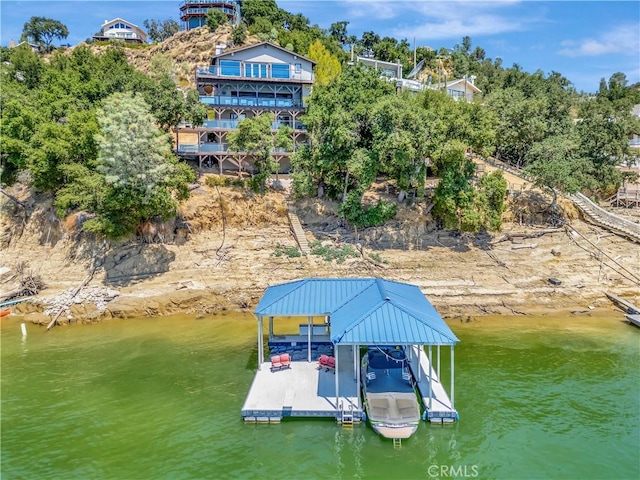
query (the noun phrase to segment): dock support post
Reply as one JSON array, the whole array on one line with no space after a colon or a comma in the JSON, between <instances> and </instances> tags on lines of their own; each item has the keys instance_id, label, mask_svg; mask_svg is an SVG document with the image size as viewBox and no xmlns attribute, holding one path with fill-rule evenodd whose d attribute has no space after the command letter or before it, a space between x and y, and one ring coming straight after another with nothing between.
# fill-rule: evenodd
<instances>
[{"instance_id":1,"label":"dock support post","mask_svg":"<svg viewBox=\"0 0 640 480\"><path fill-rule=\"evenodd\" d=\"M312 321L312 317L308 315L308 334L307 332L308 338L308 361L310 364L311 360L311 341Z\"/></svg>"},{"instance_id":2,"label":"dock support post","mask_svg":"<svg viewBox=\"0 0 640 480\"><path fill-rule=\"evenodd\" d=\"M354 380L357 380L358 363L357 360L357 350L356 345L352 345L353 353L354 370L353 373Z\"/></svg>"},{"instance_id":3,"label":"dock support post","mask_svg":"<svg viewBox=\"0 0 640 480\"><path fill-rule=\"evenodd\" d=\"M418 354L417 363L418 367L417 368L418 372L417 379L418 383L421 379L421 355L423 348L423 346L422 345L418 345Z\"/></svg>"},{"instance_id":4,"label":"dock support post","mask_svg":"<svg viewBox=\"0 0 640 480\"><path fill-rule=\"evenodd\" d=\"M264 361L263 340L263 317L258 315L258 370L261 370L261 365Z\"/></svg>"},{"instance_id":5,"label":"dock support post","mask_svg":"<svg viewBox=\"0 0 640 480\"><path fill-rule=\"evenodd\" d=\"M437 376L439 380L440 381L441 381L440 370L441 357L440 356L440 345L437 345Z\"/></svg>"},{"instance_id":6,"label":"dock support post","mask_svg":"<svg viewBox=\"0 0 640 480\"><path fill-rule=\"evenodd\" d=\"M272 341L273 337L273 322L274 318L273 316L269 316L268 319L269 319L268 326L269 332L269 336L268 334L269 341Z\"/></svg>"},{"instance_id":7,"label":"dock support post","mask_svg":"<svg viewBox=\"0 0 640 480\"><path fill-rule=\"evenodd\" d=\"M451 408L454 409L454 356L454 346L452 343L451 348L451 388L450 386L451 394Z\"/></svg>"},{"instance_id":8,"label":"dock support post","mask_svg":"<svg viewBox=\"0 0 640 480\"><path fill-rule=\"evenodd\" d=\"M362 405L360 394L361 390L360 388L361 386L361 371L359 359L360 357L359 353L360 349L359 345L354 345L355 351L357 353L355 353L357 361L356 362L356 371L357 393L357 397L360 405Z\"/></svg>"},{"instance_id":9,"label":"dock support post","mask_svg":"<svg viewBox=\"0 0 640 480\"><path fill-rule=\"evenodd\" d=\"M335 377L336 403L336 410L339 414L339 365L338 360L339 346L337 343L335 346L335 353L334 351L335 357L335 365L334 369Z\"/></svg>"},{"instance_id":10,"label":"dock support post","mask_svg":"<svg viewBox=\"0 0 640 480\"><path fill-rule=\"evenodd\" d=\"M428 349L429 363L429 410L431 413L432 409L432 399L433 397L432 378L433 369L432 364L432 345L429 345Z\"/></svg>"}]
</instances>

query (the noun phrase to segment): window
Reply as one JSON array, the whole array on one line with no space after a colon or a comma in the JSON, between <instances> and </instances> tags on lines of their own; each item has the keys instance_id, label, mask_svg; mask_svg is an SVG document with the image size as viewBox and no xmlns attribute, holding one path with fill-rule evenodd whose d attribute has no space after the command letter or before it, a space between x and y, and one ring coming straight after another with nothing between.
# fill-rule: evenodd
<instances>
[{"instance_id":1,"label":"window","mask_svg":"<svg viewBox=\"0 0 640 480\"><path fill-rule=\"evenodd\" d=\"M260 63L245 63L245 77L256 78L267 78L267 65Z\"/></svg>"},{"instance_id":2,"label":"window","mask_svg":"<svg viewBox=\"0 0 640 480\"><path fill-rule=\"evenodd\" d=\"M285 79L290 78L290 66L287 64L272 64L271 69L272 67L272 78L280 78Z\"/></svg>"},{"instance_id":3,"label":"window","mask_svg":"<svg viewBox=\"0 0 640 480\"><path fill-rule=\"evenodd\" d=\"M297 74L301 74L302 72L302 65L300 63L296 63L295 66L295 73Z\"/></svg>"},{"instance_id":4,"label":"window","mask_svg":"<svg viewBox=\"0 0 640 480\"><path fill-rule=\"evenodd\" d=\"M234 76L241 77L240 68L240 61L220 60L220 74L224 76Z\"/></svg>"}]
</instances>

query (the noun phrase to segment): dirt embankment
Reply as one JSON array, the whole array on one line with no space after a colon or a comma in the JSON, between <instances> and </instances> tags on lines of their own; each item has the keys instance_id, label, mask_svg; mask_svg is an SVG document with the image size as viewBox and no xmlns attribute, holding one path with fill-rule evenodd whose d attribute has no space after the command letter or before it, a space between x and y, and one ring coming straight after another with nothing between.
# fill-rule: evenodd
<instances>
[{"instance_id":1,"label":"dirt embankment","mask_svg":"<svg viewBox=\"0 0 640 480\"><path fill-rule=\"evenodd\" d=\"M183 313L212 313L228 310L253 309L267 286L307 277L377 276L418 285L443 316L472 316L486 314L553 314L563 310L585 315L597 309L613 309L604 292L612 292L640 304L640 288L634 280L640 264L640 246L581 221L570 205L564 205L571 227L550 233L540 208L545 199L533 191L525 191L512 198L503 231L495 235L457 235L437 229L425 205L400 208L396 220L382 227L356 231L343 225L334 203L318 200L299 202L293 206L302 223L309 241L322 240L326 252L345 259L328 261L319 255L293 256L297 243L290 231L285 193L276 191L260 197L235 189L202 185L193 192L191 199L182 206L180 218L166 224L145 226L136 240L114 243L97 242L78 232L81 215L59 220L46 198L35 198L25 189L12 191L27 205L26 211L6 199L1 199L0 232L1 265L11 270L0 277L0 295L16 286L15 264L26 262L32 273L41 277L47 287L35 299L14 308L35 323L47 323L57 314L61 322ZM381 185L378 195L393 198L393 190ZM85 286L74 298L72 294L94 272ZM549 278L560 280L560 286L549 283Z\"/></svg>"}]
</instances>

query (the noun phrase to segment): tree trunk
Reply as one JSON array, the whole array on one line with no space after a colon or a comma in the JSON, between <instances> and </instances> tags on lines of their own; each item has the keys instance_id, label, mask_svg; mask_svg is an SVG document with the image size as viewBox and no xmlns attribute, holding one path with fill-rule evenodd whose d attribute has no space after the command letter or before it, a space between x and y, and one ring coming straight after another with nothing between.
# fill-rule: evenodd
<instances>
[{"instance_id":1,"label":"tree trunk","mask_svg":"<svg viewBox=\"0 0 640 480\"><path fill-rule=\"evenodd\" d=\"M342 197L342 201L343 203L346 202L347 197L347 193L349 178L349 173L348 171L346 172L344 188Z\"/></svg>"}]
</instances>

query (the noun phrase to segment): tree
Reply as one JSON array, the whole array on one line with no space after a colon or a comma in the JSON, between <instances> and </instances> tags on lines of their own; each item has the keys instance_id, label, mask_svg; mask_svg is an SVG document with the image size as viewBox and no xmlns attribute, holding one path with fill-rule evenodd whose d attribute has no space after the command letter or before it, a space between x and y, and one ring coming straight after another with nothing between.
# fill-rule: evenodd
<instances>
[{"instance_id":1,"label":"tree","mask_svg":"<svg viewBox=\"0 0 640 480\"><path fill-rule=\"evenodd\" d=\"M278 164L274 159L272 153L273 149L277 147L271 131L271 126L274 121L274 115L266 112L258 116L244 119L239 122L237 130L230 132L227 137L230 151L241 152L245 152L253 156L255 171L253 178L254 185L256 189L263 191L265 187L267 178L272 174L277 172ZM283 147L289 147L283 141L283 134L277 137L279 144Z\"/></svg>"},{"instance_id":2,"label":"tree","mask_svg":"<svg viewBox=\"0 0 640 480\"><path fill-rule=\"evenodd\" d=\"M246 40L248 33L247 28L244 22L240 22L240 23L232 28L231 38L233 45L242 45Z\"/></svg>"},{"instance_id":3,"label":"tree","mask_svg":"<svg viewBox=\"0 0 640 480\"><path fill-rule=\"evenodd\" d=\"M273 25L281 25L282 19L282 12L278 7L275 0L244 0L242 3L242 15L248 26L250 27L255 23L258 18L263 18Z\"/></svg>"},{"instance_id":4,"label":"tree","mask_svg":"<svg viewBox=\"0 0 640 480\"><path fill-rule=\"evenodd\" d=\"M315 76L315 81L316 85L327 85L340 75L342 68L339 60L328 51L318 39L309 48L308 57L316 62L316 66L314 70Z\"/></svg>"},{"instance_id":5,"label":"tree","mask_svg":"<svg viewBox=\"0 0 640 480\"><path fill-rule=\"evenodd\" d=\"M446 143L443 147L433 158L433 166L440 179L439 183L434 192L433 200L434 206L433 211L436 218L442 223L445 228L462 231L479 231L482 226L482 213L476 208L476 195L470 181L475 171L475 167L472 161L465 156L465 144L457 140L453 140Z\"/></svg>"},{"instance_id":6,"label":"tree","mask_svg":"<svg viewBox=\"0 0 640 480\"><path fill-rule=\"evenodd\" d=\"M388 175L388 177L395 180L400 193L398 200L403 201L409 191L413 189L417 190L419 194L423 196L426 174L426 163L431 133L429 129L430 122L425 109L414 107L415 97L409 93L401 96L394 96L382 97L372 109L372 132L373 138L372 153L380 171Z\"/></svg>"},{"instance_id":7,"label":"tree","mask_svg":"<svg viewBox=\"0 0 640 480\"><path fill-rule=\"evenodd\" d=\"M579 156L579 144L569 136L553 136L547 138L531 147L527 154L527 165L525 170L528 175L533 178L534 185L538 187L547 188L553 195L552 203L550 207L552 214L557 214L557 197L558 191L573 194L588 183L588 179L592 171L592 167Z\"/></svg>"},{"instance_id":8,"label":"tree","mask_svg":"<svg viewBox=\"0 0 640 480\"><path fill-rule=\"evenodd\" d=\"M335 39L339 43L343 46L348 42L347 25L350 23L347 21L341 21L331 24L329 31L329 35Z\"/></svg>"},{"instance_id":9,"label":"tree","mask_svg":"<svg viewBox=\"0 0 640 480\"><path fill-rule=\"evenodd\" d=\"M169 19L162 21L158 21L154 19L145 19L143 24L148 33L148 37L155 43L161 42L169 38L178 32L180 28L179 24L174 19Z\"/></svg>"},{"instance_id":10,"label":"tree","mask_svg":"<svg viewBox=\"0 0 640 480\"><path fill-rule=\"evenodd\" d=\"M61 40L68 37L68 30L66 26L59 21L43 17L33 16L29 21L25 23L23 28L22 39L30 41L32 43L44 46L45 51L51 51L51 44L54 38Z\"/></svg>"},{"instance_id":11,"label":"tree","mask_svg":"<svg viewBox=\"0 0 640 480\"><path fill-rule=\"evenodd\" d=\"M208 10L206 17L206 24L211 32L215 32L219 26L228 22L228 17L218 8L213 7Z\"/></svg>"},{"instance_id":12,"label":"tree","mask_svg":"<svg viewBox=\"0 0 640 480\"><path fill-rule=\"evenodd\" d=\"M99 147L97 171L104 176L104 182L108 189L98 210L98 216L86 222L83 228L113 238L118 238L133 232L138 224L156 217L167 218L175 214L177 204L174 195L178 200L188 197L188 183L193 177L193 172L183 164L178 164L171 152L170 138L156 127L156 121L142 97L128 94L117 93L107 98L97 115L101 132L97 137Z\"/></svg>"}]
</instances>

